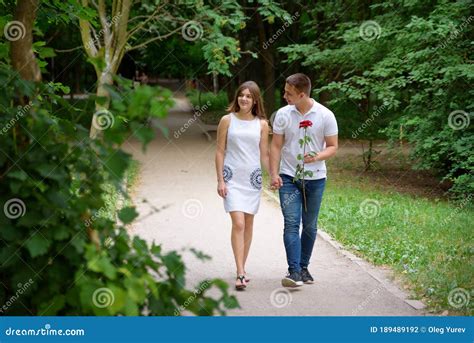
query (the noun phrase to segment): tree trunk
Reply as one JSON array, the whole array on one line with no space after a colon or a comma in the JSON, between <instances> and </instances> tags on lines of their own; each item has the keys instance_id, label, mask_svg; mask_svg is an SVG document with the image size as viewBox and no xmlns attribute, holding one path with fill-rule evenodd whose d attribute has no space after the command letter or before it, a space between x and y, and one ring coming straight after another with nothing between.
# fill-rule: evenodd
<instances>
[{"instance_id":1,"label":"tree trunk","mask_svg":"<svg viewBox=\"0 0 474 343\"><path fill-rule=\"evenodd\" d=\"M38 82L41 82L41 73L34 54L32 46L33 44L33 34L32 32L36 16L36 12L39 5L37 0L18 0L13 19L19 22L19 24L12 23L11 28L18 29L21 37L20 39L12 39L11 41L10 56L13 69L19 72L22 79Z\"/></svg>"},{"instance_id":2,"label":"tree trunk","mask_svg":"<svg viewBox=\"0 0 474 343\"><path fill-rule=\"evenodd\" d=\"M367 154L366 171L368 171L372 169L372 164L373 146L373 140L371 139L369 139L369 149Z\"/></svg>"},{"instance_id":3,"label":"tree trunk","mask_svg":"<svg viewBox=\"0 0 474 343\"><path fill-rule=\"evenodd\" d=\"M100 20L103 35L98 39L94 39L91 31L91 25L89 21L82 19L79 20L82 41L87 54L92 59L102 59L105 66L103 70L98 66L101 64L94 63L94 67L97 75L97 88L96 95L99 97L104 97L108 100L102 104L96 101L95 107L96 111L93 116L90 131L90 137L95 139L103 128L97 117L97 112L109 109L110 96L105 85L112 85L113 81L113 77L116 73L125 53L127 40L127 27L131 5L131 0L113 1L112 8L112 15L119 14L118 19L112 26L107 21L107 7L104 0L99 0L97 8ZM89 7L89 0L82 0L81 2L84 7ZM108 119L114 119L109 117Z\"/></svg>"},{"instance_id":4,"label":"tree trunk","mask_svg":"<svg viewBox=\"0 0 474 343\"><path fill-rule=\"evenodd\" d=\"M213 72L212 76L213 84L213 90L214 94L217 94L219 91L219 87L218 76L217 72Z\"/></svg>"},{"instance_id":5,"label":"tree trunk","mask_svg":"<svg viewBox=\"0 0 474 343\"><path fill-rule=\"evenodd\" d=\"M103 98L105 97L107 99L105 103L101 103L98 101L95 102L95 112L93 116L91 126L90 133L90 137L94 139L97 138L103 129L108 127L101 125L100 121L97 115L102 111L108 111L110 104L110 95L106 87L108 85L113 85L113 80L112 75L110 71L105 70L98 77L98 84L96 93L97 97ZM110 116L107 120L111 120Z\"/></svg>"},{"instance_id":6,"label":"tree trunk","mask_svg":"<svg viewBox=\"0 0 474 343\"><path fill-rule=\"evenodd\" d=\"M366 156L366 158L364 158L365 167L365 171L368 171L372 169L372 165L373 161L372 160L374 152L373 149L373 141L374 139L370 127L369 127L365 130L368 130L369 147ZM366 95L366 98L362 100L362 110L364 114L364 118L369 119L370 117L370 107L371 109L370 99L371 95L369 91ZM374 123L369 124L374 126Z\"/></svg>"},{"instance_id":7,"label":"tree trunk","mask_svg":"<svg viewBox=\"0 0 474 343\"><path fill-rule=\"evenodd\" d=\"M275 85L274 56L272 44L267 44L266 26L261 17L257 11L256 16L257 24L259 41L260 45L260 54L262 57L264 68L263 67L264 75L264 87L263 92L265 108L268 117L271 115L274 109L275 103ZM270 27L267 28L270 30Z\"/></svg>"},{"instance_id":8,"label":"tree trunk","mask_svg":"<svg viewBox=\"0 0 474 343\"><path fill-rule=\"evenodd\" d=\"M238 62L238 66L236 66L235 71L238 77L236 79L231 85L232 89L232 93L237 89L238 85L242 84L247 79L244 73L247 65L247 62L250 57L247 55L242 55L242 58ZM238 32L239 40L239 45L242 51L246 51L248 49L247 44L247 39L248 35L247 34L248 29L247 26ZM233 93L232 96L233 99Z\"/></svg>"}]
</instances>

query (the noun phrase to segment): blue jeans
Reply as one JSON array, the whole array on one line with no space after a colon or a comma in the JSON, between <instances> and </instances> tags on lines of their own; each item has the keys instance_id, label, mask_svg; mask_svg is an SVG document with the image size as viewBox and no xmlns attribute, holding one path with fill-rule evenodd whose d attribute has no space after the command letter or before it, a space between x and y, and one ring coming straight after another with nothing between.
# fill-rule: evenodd
<instances>
[{"instance_id":1,"label":"blue jeans","mask_svg":"<svg viewBox=\"0 0 474 343\"><path fill-rule=\"evenodd\" d=\"M309 263L316 238L317 230L317 222L318 216L326 181L326 179L310 180L305 180L305 187L307 210L305 212L301 179L293 182L293 177L283 174L279 174L283 181L283 185L279 190L281 208L284 218L284 242L289 270L291 272L295 271L300 272L302 268L307 268ZM301 238L299 232L301 220L303 225Z\"/></svg>"}]
</instances>

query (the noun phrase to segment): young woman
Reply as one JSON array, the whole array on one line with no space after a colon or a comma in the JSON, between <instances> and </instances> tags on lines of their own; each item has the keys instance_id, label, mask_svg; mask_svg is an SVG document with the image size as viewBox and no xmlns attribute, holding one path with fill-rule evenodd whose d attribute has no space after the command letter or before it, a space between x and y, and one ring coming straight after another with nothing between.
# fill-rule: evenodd
<instances>
[{"instance_id":1,"label":"young woman","mask_svg":"<svg viewBox=\"0 0 474 343\"><path fill-rule=\"evenodd\" d=\"M236 289L241 290L245 289L249 280L246 276L245 265L249 253L252 237L254 216L257 212L259 207L262 185L262 165L268 171L269 165L268 134L269 130L265 115L263 103L258 85L252 81L247 81L239 86L231 103L227 109L229 113L221 118L217 131L217 147L215 160L218 184L217 189L218 194L224 198L224 208L230 215L232 222L231 242L237 270Z\"/></svg>"}]
</instances>

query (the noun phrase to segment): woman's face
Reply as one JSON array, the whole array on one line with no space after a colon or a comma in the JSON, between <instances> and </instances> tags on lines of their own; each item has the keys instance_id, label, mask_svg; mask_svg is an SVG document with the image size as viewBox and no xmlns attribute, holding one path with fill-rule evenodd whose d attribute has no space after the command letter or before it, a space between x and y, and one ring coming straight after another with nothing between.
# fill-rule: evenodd
<instances>
[{"instance_id":1,"label":"woman's face","mask_svg":"<svg viewBox=\"0 0 474 343\"><path fill-rule=\"evenodd\" d=\"M250 112L253 106L254 102L254 101L250 92L249 89L243 89L239 95L238 98L238 104L240 108L243 112Z\"/></svg>"}]
</instances>

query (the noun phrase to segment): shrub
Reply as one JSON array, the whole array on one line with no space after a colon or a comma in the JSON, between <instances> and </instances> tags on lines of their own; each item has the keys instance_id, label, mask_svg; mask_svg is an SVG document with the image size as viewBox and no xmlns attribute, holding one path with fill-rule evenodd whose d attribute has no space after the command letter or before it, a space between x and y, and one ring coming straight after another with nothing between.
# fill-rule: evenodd
<instances>
[{"instance_id":1,"label":"shrub","mask_svg":"<svg viewBox=\"0 0 474 343\"><path fill-rule=\"evenodd\" d=\"M117 214L121 224L102 214L108 207L104 195L111 186L125 199L130 198L123 186L124 176L132 161L131 156L119 148L131 132L145 146L153 137L154 131L141 123L146 116L164 117L172 103L170 92L161 88L141 87L133 91L129 88L129 83L118 80L120 88L111 87L112 101L110 111L100 124L109 123L108 127L104 127L102 139L90 140L88 129L68 118L53 115L53 107L62 106L64 111L75 111L70 104L55 93L65 88L58 84L35 84L20 79L8 69L0 64L0 81L4 86L0 101L2 112L0 119L0 203L3 210L0 214L0 293L1 313L11 315L179 315L186 301L188 312L200 315L224 314L226 309L238 306L234 297L227 295L227 284L220 280L204 280L205 286L199 294L185 287L185 266L179 254L173 251L164 253L159 245L147 243L138 237L130 237L125 226L133 221L138 214L133 206L124 206ZM207 297L207 291L216 286L221 291L218 298ZM22 102L26 105L17 109L12 104ZM210 258L193 250L200 259ZM194 300L187 301L192 295Z\"/></svg>"},{"instance_id":2,"label":"shrub","mask_svg":"<svg viewBox=\"0 0 474 343\"><path fill-rule=\"evenodd\" d=\"M195 109L202 109L200 117L203 122L207 124L213 124L215 125L219 123L221 117L227 113L226 109L229 104L228 100L227 95L224 91L221 91L216 94L212 92L200 92L196 90L192 90L187 93L188 98L189 98L192 105Z\"/></svg>"}]
</instances>

